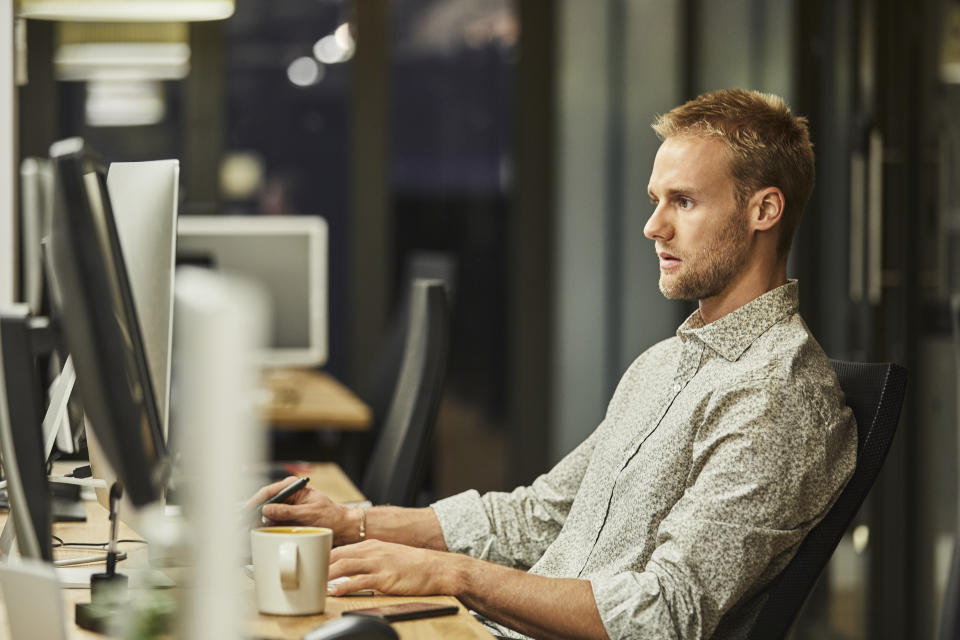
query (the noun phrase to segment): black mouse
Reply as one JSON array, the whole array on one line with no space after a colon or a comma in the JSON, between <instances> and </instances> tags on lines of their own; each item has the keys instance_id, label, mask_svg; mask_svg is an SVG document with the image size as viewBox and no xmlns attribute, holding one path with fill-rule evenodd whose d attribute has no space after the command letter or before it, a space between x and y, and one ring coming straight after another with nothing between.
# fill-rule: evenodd
<instances>
[{"instance_id":1,"label":"black mouse","mask_svg":"<svg viewBox=\"0 0 960 640\"><path fill-rule=\"evenodd\" d=\"M302 640L399 640L398 634L390 624L384 621L367 616L355 616L351 615L341 617L330 621L312 630L303 636Z\"/></svg>"}]
</instances>

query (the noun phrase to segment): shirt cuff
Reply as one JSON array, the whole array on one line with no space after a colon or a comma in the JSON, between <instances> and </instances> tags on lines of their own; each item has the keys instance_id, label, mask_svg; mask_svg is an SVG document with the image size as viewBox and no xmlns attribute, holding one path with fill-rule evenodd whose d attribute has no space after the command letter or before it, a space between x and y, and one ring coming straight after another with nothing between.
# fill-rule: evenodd
<instances>
[{"instance_id":1,"label":"shirt cuff","mask_svg":"<svg viewBox=\"0 0 960 640\"><path fill-rule=\"evenodd\" d=\"M677 638L676 627L665 600L657 577L651 572L625 572L610 576L590 578L591 585L598 610L608 636L612 640L620 638L651 639Z\"/></svg>"},{"instance_id":2,"label":"shirt cuff","mask_svg":"<svg viewBox=\"0 0 960 640\"><path fill-rule=\"evenodd\" d=\"M484 558L486 554L487 541L491 538L492 532L480 494L475 490L469 490L436 502L431 505L439 521L448 551L468 554L475 557Z\"/></svg>"}]
</instances>

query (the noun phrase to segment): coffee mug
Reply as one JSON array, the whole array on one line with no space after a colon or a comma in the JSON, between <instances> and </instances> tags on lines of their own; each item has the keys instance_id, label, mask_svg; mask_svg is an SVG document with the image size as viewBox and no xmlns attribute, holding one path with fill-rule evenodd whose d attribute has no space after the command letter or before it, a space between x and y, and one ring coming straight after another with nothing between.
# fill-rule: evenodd
<instances>
[{"instance_id":1,"label":"coffee mug","mask_svg":"<svg viewBox=\"0 0 960 640\"><path fill-rule=\"evenodd\" d=\"M332 543L332 531L328 528L288 526L271 526L251 530L251 545L256 596L259 611L266 614L285 615L306 615L323 613L325 605L329 559Z\"/></svg>"}]
</instances>

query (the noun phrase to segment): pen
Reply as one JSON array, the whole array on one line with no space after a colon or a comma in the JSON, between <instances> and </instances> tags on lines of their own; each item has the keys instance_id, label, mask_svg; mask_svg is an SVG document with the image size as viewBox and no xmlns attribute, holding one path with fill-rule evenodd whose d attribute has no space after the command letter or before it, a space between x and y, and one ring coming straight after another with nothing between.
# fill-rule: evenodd
<instances>
[{"instance_id":1,"label":"pen","mask_svg":"<svg viewBox=\"0 0 960 640\"><path fill-rule=\"evenodd\" d=\"M279 502L284 500L306 486L310 478L305 476L300 478L286 487L270 498L265 501L261 506L275 502Z\"/></svg>"},{"instance_id":2,"label":"pen","mask_svg":"<svg viewBox=\"0 0 960 640\"><path fill-rule=\"evenodd\" d=\"M301 477L296 481L283 489L273 496L262 503L257 509L258 513L262 513L262 509L265 505L282 501L289 497L306 486L309 481L309 477Z\"/></svg>"}]
</instances>

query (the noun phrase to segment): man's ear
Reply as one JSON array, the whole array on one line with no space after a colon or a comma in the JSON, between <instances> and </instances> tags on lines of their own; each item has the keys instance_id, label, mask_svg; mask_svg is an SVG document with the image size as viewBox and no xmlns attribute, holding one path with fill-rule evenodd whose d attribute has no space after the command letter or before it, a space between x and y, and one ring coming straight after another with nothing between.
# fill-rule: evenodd
<instances>
[{"instance_id":1,"label":"man's ear","mask_svg":"<svg viewBox=\"0 0 960 640\"><path fill-rule=\"evenodd\" d=\"M752 200L754 205L751 209L751 222L754 229L758 231L763 231L771 229L781 221L785 206L785 198L781 190L776 187L767 187L756 192Z\"/></svg>"}]
</instances>

